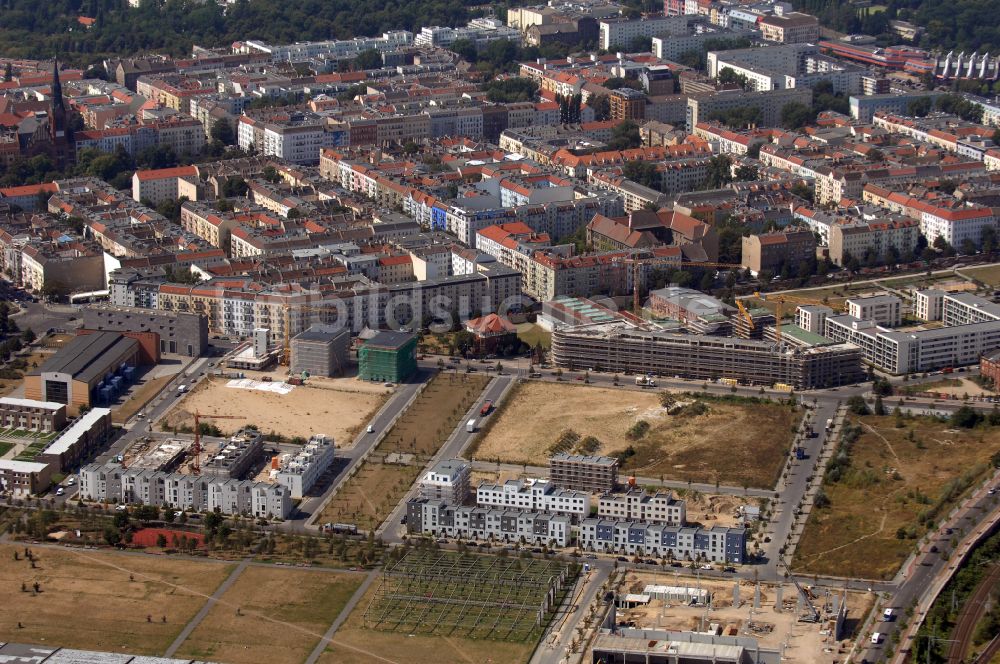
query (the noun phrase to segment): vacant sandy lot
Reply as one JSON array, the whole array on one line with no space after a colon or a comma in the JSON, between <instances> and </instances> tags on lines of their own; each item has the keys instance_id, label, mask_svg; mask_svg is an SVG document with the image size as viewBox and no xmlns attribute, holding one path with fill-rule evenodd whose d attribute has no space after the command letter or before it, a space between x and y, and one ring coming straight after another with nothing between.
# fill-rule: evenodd
<instances>
[{"instance_id":1,"label":"vacant sandy lot","mask_svg":"<svg viewBox=\"0 0 1000 664\"><path fill-rule=\"evenodd\" d=\"M593 436L602 443L595 453L611 457L631 446L635 453L626 460L622 468L627 474L726 484L771 487L790 446L792 425L801 417L788 407L777 403L745 404L708 400L706 412L698 415L670 415L660 406L658 393L538 382L520 384L478 447L474 456L480 460L546 465L550 449L562 432L571 429L582 437ZM625 435L639 420L649 423L649 432L636 440Z\"/></svg>"},{"instance_id":2,"label":"vacant sandy lot","mask_svg":"<svg viewBox=\"0 0 1000 664\"><path fill-rule=\"evenodd\" d=\"M262 567L248 567L224 594L178 651L177 657L190 657L237 664L256 664L264 661L279 664L297 664L304 661L364 579L362 574L333 573L319 570L309 571Z\"/></svg>"},{"instance_id":3,"label":"vacant sandy lot","mask_svg":"<svg viewBox=\"0 0 1000 664\"><path fill-rule=\"evenodd\" d=\"M391 390L380 385L374 385L351 379L323 379L311 380L309 385L296 387L287 395L253 390L230 388L226 386L229 379L213 377L200 384L163 419L170 426L193 425L193 413L229 415L244 415L246 420L219 420L211 422L228 435L246 424L256 424L262 432L276 432L288 437L300 437L307 438L313 434L322 433L333 437L339 449L352 447L355 433L364 425L389 396Z\"/></svg>"},{"instance_id":4,"label":"vacant sandy lot","mask_svg":"<svg viewBox=\"0 0 1000 664\"><path fill-rule=\"evenodd\" d=\"M99 650L161 655L234 567L226 564L82 550L38 547L32 549L37 559L35 569L23 556L24 546L0 546L0 640ZM32 584L38 581L41 593L33 595ZM14 552L20 553L20 561L14 561ZM21 592L22 582L29 592Z\"/></svg>"}]
</instances>

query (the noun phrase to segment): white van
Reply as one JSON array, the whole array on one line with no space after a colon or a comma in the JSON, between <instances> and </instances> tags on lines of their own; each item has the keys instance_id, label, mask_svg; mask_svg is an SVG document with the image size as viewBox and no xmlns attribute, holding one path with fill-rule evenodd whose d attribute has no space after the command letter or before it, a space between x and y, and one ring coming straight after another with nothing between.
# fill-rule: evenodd
<instances>
[{"instance_id":1,"label":"white van","mask_svg":"<svg viewBox=\"0 0 1000 664\"><path fill-rule=\"evenodd\" d=\"M882 639L882 634L878 632L876 632L872 634L871 639L871 643L876 645L880 643Z\"/></svg>"}]
</instances>

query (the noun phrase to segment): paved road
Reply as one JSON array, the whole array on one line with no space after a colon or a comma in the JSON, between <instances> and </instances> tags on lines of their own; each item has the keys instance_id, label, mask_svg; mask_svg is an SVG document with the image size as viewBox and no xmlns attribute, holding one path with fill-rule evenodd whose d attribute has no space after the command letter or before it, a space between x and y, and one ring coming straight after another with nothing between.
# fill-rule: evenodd
<instances>
[{"instance_id":1,"label":"paved road","mask_svg":"<svg viewBox=\"0 0 1000 664\"><path fill-rule=\"evenodd\" d=\"M565 661L578 626L586 616L589 608L596 598L601 587L608 579L613 569L613 565L609 560L601 564L595 564L591 560L591 570L582 576L572 597L567 599L559 608L559 612L553 619L549 628L540 641L529 664L558 664Z\"/></svg>"},{"instance_id":2,"label":"paved road","mask_svg":"<svg viewBox=\"0 0 1000 664\"><path fill-rule=\"evenodd\" d=\"M353 446L349 449L336 449L338 475L326 488L321 495L305 499L300 505L297 513L281 525L283 529L299 532L316 525L314 521L330 496L352 469L361 462L367 453L375 447L393 425L396 419L406 408L422 386L434 373L421 370L409 382L401 384L392 396L375 415L355 438ZM372 430L371 434L366 430L369 425Z\"/></svg>"},{"instance_id":3,"label":"paved road","mask_svg":"<svg viewBox=\"0 0 1000 664\"><path fill-rule=\"evenodd\" d=\"M440 460L461 457L477 433L467 431L466 424L469 419L475 418L479 423L480 419L479 412L485 400L490 400L496 404L515 378L509 375L501 375L494 378L488 385L459 422L456 428L445 443L428 463L426 468L430 468ZM400 522L406 510L406 503L416 493L417 485L415 482L376 532L388 544L401 543L406 528Z\"/></svg>"},{"instance_id":4,"label":"paved road","mask_svg":"<svg viewBox=\"0 0 1000 664\"><path fill-rule=\"evenodd\" d=\"M887 640L899 630L899 621L886 622L881 619L882 609L890 607L901 613L908 607L919 605L908 628L908 632L912 633L940 589L960 565L958 559L959 551L946 558L941 553L951 550L951 540L959 532L971 533L959 548L966 551L977 534L984 531L983 523L989 519L995 520L1000 518L997 495L992 496L985 487L978 490L953 512L953 516L942 523L937 531L920 544L917 554L911 558L899 575L905 578L899 586L881 606L877 605L872 614L873 618L868 629L863 630L859 636L861 647L857 661L879 662L885 659L884 645L875 645L866 640L870 631L878 631ZM898 646L897 662L913 643L905 636ZM994 476L988 486L997 486L999 476ZM953 535L947 534L948 529L952 529Z\"/></svg>"}]
</instances>

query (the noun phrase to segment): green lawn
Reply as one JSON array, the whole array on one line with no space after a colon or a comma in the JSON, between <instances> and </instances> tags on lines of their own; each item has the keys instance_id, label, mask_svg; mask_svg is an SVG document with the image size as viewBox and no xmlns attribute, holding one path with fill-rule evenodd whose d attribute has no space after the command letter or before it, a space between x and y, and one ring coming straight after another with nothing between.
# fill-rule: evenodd
<instances>
[{"instance_id":1,"label":"green lawn","mask_svg":"<svg viewBox=\"0 0 1000 664\"><path fill-rule=\"evenodd\" d=\"M13 443L0 442L0 457L2 457L14 447Z\"/></svg>"}]
</instances>

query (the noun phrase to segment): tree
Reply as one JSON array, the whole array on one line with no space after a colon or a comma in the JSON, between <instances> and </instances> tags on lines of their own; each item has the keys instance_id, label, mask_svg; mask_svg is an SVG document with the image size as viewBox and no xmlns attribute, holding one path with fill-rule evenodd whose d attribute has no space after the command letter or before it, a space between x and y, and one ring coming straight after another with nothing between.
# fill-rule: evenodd
<instances>
[{"instance_id":1,"label":"tree","mask_svg":"<svg viewBox=\"0 0 1000 664\"><path fill-rule=\"evenodd\" d=\"M500 80L493 80L486 83L482 88L487 94L489 100L496 103L507 103L527 101L532 101L537 98L538 84L531 79L523 77L513 77Z\"/></svg>"},{"instance_id":2,"label":"tree","mask_svg":"<svg viewBox=\"0 0 1000 664\"><path fill-rule=\"evenodd\" d=\"M355 68L362 71L367 70L380 69L383 65L383 60L380 52L375 49L369 49L359 53L355 58L353 63Z\"/></svg>"},{"instance_id":3,"label":"tree","mask_svg":"<svg viewBox=\"0 0 1000 664\"><path fill-rule=\"evenodd\" d=\"M780 118L782 126L787 129L798 129L810 124L815 120L815 113L810 107L798 102L791 102L782 107Z\"/></svg>"},{"instance_id":4,"label":"tree","mask_svg":"<svg viewBox=\"0 0 1000 664\"><path fill-rule=\"evenodd\" d=\"M759 179L758 169L752 165L740 165L735 171L735 181L755 181Z\"/></svg>"},{"instance_id":5,"label":"tree","mask_svg":"<svg viewBox=\"0 0 1000 664\"><path fill-rule=\"evenodd\" d=\"M164 533L158 533L156 540L156 546L159 548L166 548L167 544L167 540Z\"/></svg>"},{"instance_id":6,"label":"tree","mask_svg":"<svg viewBox=\"0 0 1000 664\"><path fill-rule=\"evenodd\" d=\"M977 411L966 405L965 404L953 413L949 420L952 425L964 428L973 428L983 420L983 416Z\"/></svg>"},{"instance_id":7,"label":"tree","mask_svg":"<svg viewBox=\"0 0 1000 664\"><path fill-rule=\"evenodd\" d=\"M464 38L460 39L456 39L449 48L449 50L453 51L465 60L471 63L475 63L478 59L478 55L475 44L471 40Z\"/></svg>"},{"instance_id":8,"label":"tree","mask_svg":"<svg viewBox=\"0 0 1000 664\"><path fill-rule=\"evenodd\" d=\"M588 105L593 110L597 121L604 121L610 119L610 102L608 96L604 94L599 94L590 98Z\"/></svg>"},{"instance_id":9,"label":"tree","mask_svg":"<svg viewBox=\"0 0 1000 664\"><path fill-rule=\"evenodd\" d=\"M873 413L878 416L882 416L886 415L886 412L881 395L877 395L875 401L874 406Z\"/></svg>"},{"instance_id":10,"label":"tree","mask_svg":"<svg viewBox=\"0 0 1000 664\"><path fill-rule=\"evenodd\" d=\"M214 141L216 141L223 145L230 146L236 144L236 135L232 124L228 120L220 119L213 124L210 131L210 138Z\"/></svg>"},{"instance_id":11,"label":"tree","mask_svg":"<svg viewBox=\"0 0 1000 664\"><path fill-rule=\"evenodd\" d=\"M872 414L863 398L863 397L855 395L851 397L847 400L847 406L849 411L853 414L861 416Z\"/></svg>"},{"instance_id":12,"label":"tree","mask_svg":"<svg viewBox=\"0 0 1000 664\"><path fill-rule=\"evenodd\" d=\"M731 172L732 161L726 154L720 154L711 158L708 167L708 173L703 187L711 189L723 187L734 179Z\"/></svg>"},{"instance_id":13,"label":"tree","mask_svg":"<svg viewBox=\"0 0 1000 664\"><path fill-rule=\"evenodd\" d=\"M608 143L608 147L613 150L621 150L632 149L642 146L642 141L638 126L633 120L627 120L618 124L612 131L612 137Z\"/></svg>"},{"instance_id":14,"label":"tree","mask_svg":"<svg viewBox=\"0 0 1000 664\"><path fill-rule=\"evenodd\" d=\"M653 189L660 190L660 185L661 177L656 164L652 162L636 161L628 161L623 166L622 173L625 178L642 185Z\"/></svg>"},{"instance_id":15,"label":"tree","mask_svg":"<svg viewBox=\"0 0 1000 664\"><path fill-rule=\"evenodd\" d=\"M921 97L910 101L907 105L907 114L914 117L922 117L927 115L930 111L932 107L932 100L928 97Z\"/></svg>"}]
</instances>

